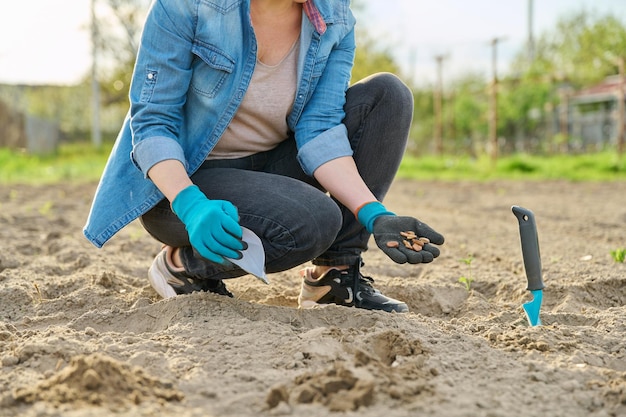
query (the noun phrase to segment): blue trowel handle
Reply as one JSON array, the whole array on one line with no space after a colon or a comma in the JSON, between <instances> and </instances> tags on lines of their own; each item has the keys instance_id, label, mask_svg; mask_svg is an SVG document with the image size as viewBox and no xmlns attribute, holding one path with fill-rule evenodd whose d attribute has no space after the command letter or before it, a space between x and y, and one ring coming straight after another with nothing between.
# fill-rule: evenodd
<instances>
[{"instance_id":1,"label":"blue trowel handle","mask_svg":"<svg viewBox=\"0 0 626 417\"><path fill-rule=\"evenodd\" d=\"M544 284L542 280L541 261L537 231L534 215L532 211L518 206L512 206L513 214L517 217L519 224L520 235L522 252L525 269L528 282L528 290L532 291L544 289Z\"/></svg>"}]
</instances>

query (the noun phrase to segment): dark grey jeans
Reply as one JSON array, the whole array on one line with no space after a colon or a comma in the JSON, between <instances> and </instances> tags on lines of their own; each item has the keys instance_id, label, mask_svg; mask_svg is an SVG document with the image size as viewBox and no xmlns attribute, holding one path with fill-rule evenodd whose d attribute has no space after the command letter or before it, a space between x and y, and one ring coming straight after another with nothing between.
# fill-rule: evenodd
<instances>
[{"instance_id":1,"label":"dark grey jeans","mask_svg":"<svg viewBox=\"0 0 626 417\"><path fill-rule=\"evenodd\" d=\"M254 231L262 240L266 255L266 272L271 273L287 270L309 261L317 265L353 265L366 249L370 235L359 223L351 212L329 196L315 180L304 173L297 162L295 141L291 137L273 150L234 160L207 160L191 179L210 198L230 201L238 208L241 225ZM395 176L405 150L413 114L413 99L411 91L396 77L390 74L375 74L350 87L347 93L344 124L347 128L357 167L365 182L379 201L383 200ZM197 254L190 245L184 225L171 210L168 200L163 200L141 218L142 224L151 235L162 243L179 248L184 267L191 277L203 279L221 279L238 277L247 274L234 265L219 265L209 261Z\"/></svg>"}]
</instances>

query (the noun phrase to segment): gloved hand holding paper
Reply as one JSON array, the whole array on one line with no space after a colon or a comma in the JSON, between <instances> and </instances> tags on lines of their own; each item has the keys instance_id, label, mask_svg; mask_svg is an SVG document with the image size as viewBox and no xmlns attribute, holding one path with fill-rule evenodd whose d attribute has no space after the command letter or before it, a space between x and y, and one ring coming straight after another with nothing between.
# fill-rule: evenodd
<instances>
[{"instance_id":1,"label":"gloved hand holding paper","mask_svg":"<svg viewBox=\"0 0 626 417\"><path fill-rule=\"evenodd\" d=\"M254 232L249 229L242 227L243 232L242 239L248 245L247 249L241 251L242 257L239 259L225 258L234 264L263 281L266 284L270 285L265 272L265 252L261 240Z\"/></svg>"}]
</instances>

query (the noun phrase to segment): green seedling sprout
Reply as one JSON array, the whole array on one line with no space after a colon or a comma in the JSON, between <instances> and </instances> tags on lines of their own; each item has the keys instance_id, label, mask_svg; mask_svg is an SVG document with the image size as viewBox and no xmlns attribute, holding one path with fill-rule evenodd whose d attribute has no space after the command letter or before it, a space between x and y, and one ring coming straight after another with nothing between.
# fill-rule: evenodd
<instances>
[{"instance_id":1,"label":"green seedling sprout","mask_svg":"<svg viewBox=\"0 0 626 417\"><path fill-rule=\"evenodd\" d=\"M472 276L472 270L471 266L473 259L474 261L473 255L469 254L466 258L459 260L464 263L468 266L469 273L468 271L468 276L461 276L457 281L465 285L466 290L469 292L471 289L471 285L474 280Z\"/></svg>"},{"instance_id":2,"label":"green seedling sprout","mask_svg":"<svg viewBox=\"0 0 626 417\"><path fill-rule=\"evenodd\" d=\"M618 263L624 263L626 259L626 248L617 248L619 249L612 250L610 253L614 261Z\"/></svg>"},{"instance_id":3,"label":"green seedling sprout","mask_svg":"<svg viewBox=\"0 0 626 417\"><path fill-rule=\"evenodd\" d=\"M48 200L43 205L39 207L38 211L41 215L45 217L49 217L51 216L51 212L54 206L54 204L52 201Z\"/></svg>"}]
</instances>

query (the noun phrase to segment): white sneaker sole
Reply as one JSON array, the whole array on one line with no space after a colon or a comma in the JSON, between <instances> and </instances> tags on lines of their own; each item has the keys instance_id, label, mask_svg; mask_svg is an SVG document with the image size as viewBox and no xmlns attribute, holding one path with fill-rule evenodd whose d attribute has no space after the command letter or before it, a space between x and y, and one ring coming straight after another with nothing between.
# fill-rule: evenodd
<instances>
[{"instance_id":1,"label":"white sneaker sole","mask_svg":"<svg viewBox=\"0 0 626 417\"><path fill-rule=\"evenodd\" d=\"M155 260L149 269L148 274L149 281L151 285L154 289L161 297L165 299L171 298L177 296L177 294L170 284L169 286L167 281L167 277L160 271L167 268L164 263L164 256L159 255ZM157 268L157 263L159 264Z\"/></svg>"},{"instance_id":2,"label":"white sneaker sole","mask_svg":"<svg viewBox=\"0 0 626 417\"><path fill-rule=\"evenodd\" d=\"M320 304L314 301L308 300L304 300L306 301L299 301L298 306L298 308L303 310L324 308L329 306L332 304Z\"/></svg>"}]
</instances>

